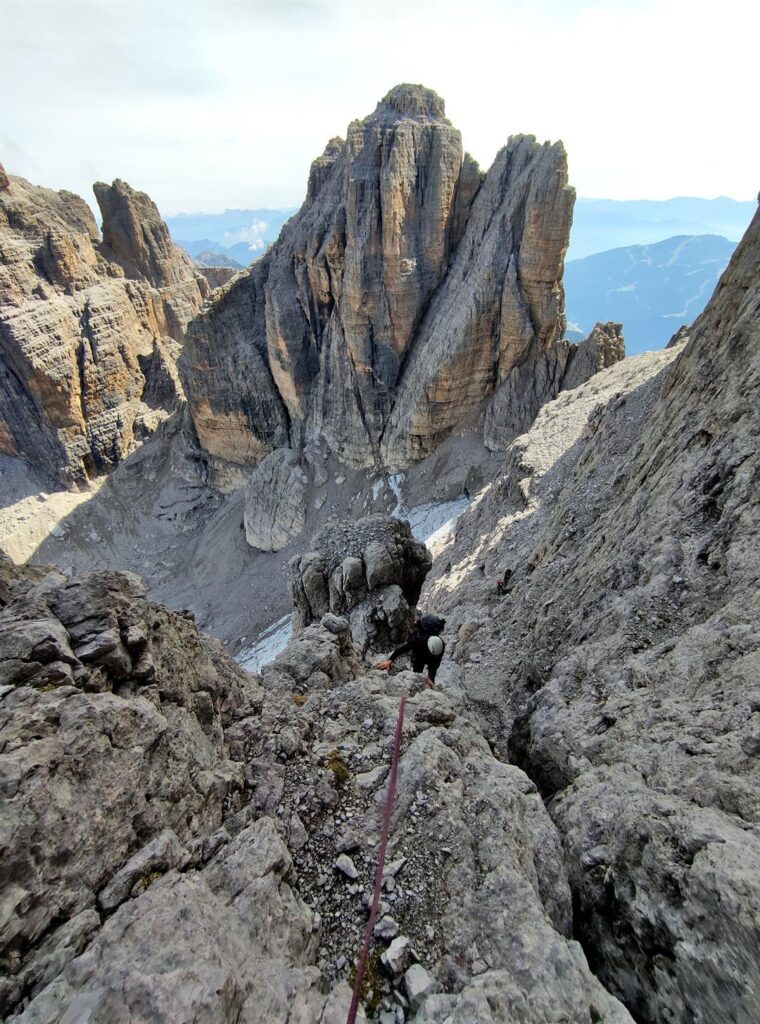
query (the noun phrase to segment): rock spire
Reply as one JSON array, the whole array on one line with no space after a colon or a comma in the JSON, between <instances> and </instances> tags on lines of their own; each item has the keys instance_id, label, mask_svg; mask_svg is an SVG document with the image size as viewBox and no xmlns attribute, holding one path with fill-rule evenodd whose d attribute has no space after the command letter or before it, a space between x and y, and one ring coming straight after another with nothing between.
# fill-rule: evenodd
<instances>
[{"instance_id":1,"label":"rock spire","mask_svg":"<svg viewBox=\"0 0 760 1024\"><path fill-rule=\"evenodd\" d=\"M186 325L211 291L186 255L174 245L153 201L121 181L94 186L103 216L103 241L88 205L77 195L37 187L19 177L0 176L0 452L24 458L70 486L110 469L175 406L182 392L174 365Z\"/></svg>"},{"instance_id":2,"label":"rock spire","mask_svg":"<svg viewBox=\"0 0 760 1024\"><path fill-rule=\"evenodd\" d=\"M561 280L575 194L567 183L566 158L562 144L540 144L527 135L511 139L485 176L463 149L460 134L445 117L442 98L419 85L400 85L391 90L368 118L350 123L345 140L333 139L311 168L306 201L268 253L236 281L191 326L181 369L200 443L215 457L244 464L258 461L275 446L298 448L320 437L348 464L403 466L429 453L458 423L492 405L513 388L514 377L526 363L543 357L563 364L564 302ZM561 368L538 394L539 405L559 383ZM535 407L520 414L533 419Z\"/></svg>"}]
</instances>

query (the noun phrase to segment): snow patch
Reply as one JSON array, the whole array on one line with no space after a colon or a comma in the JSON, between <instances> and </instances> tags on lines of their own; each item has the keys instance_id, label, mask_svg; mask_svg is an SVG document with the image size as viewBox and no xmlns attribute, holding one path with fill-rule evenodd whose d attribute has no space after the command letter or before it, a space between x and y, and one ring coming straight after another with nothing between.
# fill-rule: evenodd
<instances>
[{"instance_id":1,"label":"snow patch","mask_svg":"<svg viewBox=\"0 0 760 1024\"><path fill-rule=\"evenodd\" d=\"M260 671L263 666L270 663L284 648L292 635L292 615L288 614L275 622L260 633L252 645L242 650L235 656L235 660L246 670L254 672Z\"/></svg>"},{"instance_id":2,"label":"snow patch","mask_svg":"<svg viewBox=\"0 0 760 1024\"><path fill-rule=\"evenodd\" d=\"M459 517L470 504L470 500L464 496L445 502L427 503L408 509L405 504L401 490L404 474L400 473L388 477L388 485L396 498L396 505L391 514L398 518L407 520L415 538L425 543L434 555L451 537ZM286 615L268 627L257 636L253 643L236 654L234 659L247 671L260 671L262 667L270 663L284 648L292 635L292 615ZM373 497L377 498L383 486L383 480L374 482L372 490Z\"/></svg>"},{"instance_id":3,"label":"snow patch","mask_svg":"<svg viewBox=\"0 0 760 1024\"><path fill-rule=\"evenodd\" d=\"M401 485L404 479L404 474L396 474L388 478L388 483L396 498L396 505L391 514L396 517L408 521L414 537L422 541L429 547L434 543L439 544L442 539L452 532L457 520L471 502L465 495L450 501L434 503L427 503L410 508L407 507L401 492Z\"/></svg>"}]
</instances>

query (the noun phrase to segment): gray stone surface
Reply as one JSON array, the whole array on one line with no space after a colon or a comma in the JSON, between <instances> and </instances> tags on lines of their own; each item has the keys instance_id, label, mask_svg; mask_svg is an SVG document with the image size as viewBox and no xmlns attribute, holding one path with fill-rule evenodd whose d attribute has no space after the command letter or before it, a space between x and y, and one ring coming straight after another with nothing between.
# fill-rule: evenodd
<instances>
[{"instance_id":1,"label":"gray stone surface","mask_svg":"<svg viewBox=\"0 0 760 1024\"><path fill-rule=\"evenodd\" d=\"M417 1011L421 1006L427 996L439 991L441 986L420 964L414 964L405 972L403 981L405 994L413 1011Z\"/></svg>"},{"instance_id":2,"label":"gray stone surface","mask_svg":"<svg viewBox=\"0 0 760 1024\"><path fill-rule=\"evenodd\" d=\"M165 829L132 857L111 879L106 887L98 896L98 903L104 911L113 911L130 896L136 883L152 874L163 874L172 869L185 867L190 858L188 852L179 841L175 833L170 829Z\"/></svg>"},{"instance_id":3,"label":"gray stone surface","mask_svg":"<svg viewBox=\"0 0 760 1024\"><path fill-rule=\"evenodd\" d=\"M302 531L305 521L308 477L301 465L297 454L289 449L277 449L261 462L246 483L244 520L247 543L254 548L265 551L277 551L284 547Z\"/></svg>"},{"instance_id":4,"label":"gray stone surface","mask_svg":"<svg viewBox=\"0 0 760 1024\"><path fill-rule=\"evenodd\" d=\"M6 1008L16 1024L51 1024L61 1020L188 1022L343 1023L351 996L347 982L361 941L376 849L382 789L361 789L357 776L386 766L401 692L409 697L388 868L394 883L383 895L379 953L402 930L410 949L391 948L389 974L374 981L386 1014L404 998L401 965L426 979L412 988L421 1014L433 998L446 998L454 1014L486 985L507 1005L535 1007L533 1020L549 1020L560 1010L572 1024L588 1024L592 1005L614 1022L631 1020L593 977L578 946L567 939L570 899L559 839L535 788L519 769L500 763L466 716L460 676L452 670L442 683L451 715L445 725L430 725L416 675L358 674L347 624L330 615L297 636L265 675L265 687L236 673L232 717L226 717L225 748L242 763L247 800L223 800L220 817L209 808L194 837L182 805L154 807L175 834L156 831L146 844L119 855L119 844L144 790L132 761L116 777L130 780L98 826L83 811L91 777L59 767L56 785L66 784L69 804L78 807L77 859L56 848L64 829L47 827L30 845L86 883L87 864L80 857L87 837L96 834L105 886L98 881L49 935L27 899L17 920L33 946L13 980L22 988L5 989ZM204 744L183 715L204 667L188 621L174 617L147 631L157 669L157 713L176 705L162 744L164 769L192 737L195 757ZM140 764L151 764L152 734L127 729L134 697L126 674L117 694L106 692L80 696L114 702L106 742L85 746L86 731L75 734L102 796L115 750L140 750ZM9 579L11 598L3 614L67 585L41 572L40 579ZM10 722L28 732L3 748L5 779L15 751L38 750L22 712L15 706ZM108 629L108 609L93 601L92 625L69 642L71 649ZM348 827L361 837L351 843L355 882L334 867ZM215 736L226 715L201 701L194 712ZM19 864L4 860L3 897L18 898ZM65 594L55 603L67 623L79 622L77 597ZM184 793L214 770L197 770L176 779ZM38 677L32 673L13 692L32 702ZM108 893L109 912L102 921L93 911L95 892ZM38 646L38 658L60 655L60 636ZM142 643L139 623L122 608L127 635ZM167 675L159 644L167 644L179 675ZM302 666L323 665L319 681ZM35 792L23 781L15 800ZM123 670L109 659L108 678ZM55 691L70 700L74 686ZM50 911L51 886L42 907Z\"/></svg>"},{"instance_id":5,"label":"gray stone surface","mask_svg":"<svg viewBox=\"0 0 760 1024\"><path fill-rule=\"evenodd\" d=\"M292 862L271 818L262 818L242 831L219 858L201 872L171 873L152 883L142 896L123 905L104 925L91 945L39 994L16 1020L25 1024L51 1024L68 1019L103 1024L117 1020L135 1022L148 1020L161 1024L238 1024L273 1024L297 1018L309 1024L344 1022L351 994L345 982L326 995L320 989L320 972L309 963L316 946L319 920L301 900L288 882Z\"/></svg>"},{"instance_id":6,"label":"gray stone surface","mask_svg":"<svg viewBox=\"0 0 760 1024\"><path fill-rule=\"evenodd\" d=\"M77 954L97 925L96 894L107 911L127 897L138 883L187 861L181 845L219 829L225 810L243 799L243 766L230 759L222 731L237 716L253 709L261 689L224 654L217 643L199 635L191 621L146 601L141 583L134 577L108 572L68 581L55 572L17 569L0 560L3 583L0 616L0 653L4 690L0 705L0 898L3 908L0 944L5 967L0 985L0 1013L6 1014L22 992L33 993L66 961Z\"/></svg>"},{"instance_id":7,"label":"gray stone surface","mask_svg":"<svg viewBox=\"0 0 760 1024\"><path fill-rule=\"evenodd\" d=\"M570 894L559 838L535 787L520 770L497 760L481 733L467 720L462 674L445 664L439 674L441 689L435 696L450 709L446 725L429 723L429 695L414 672L403 672L393 677L375 671L343 681L337 679L303 690L305 701L294 705L283 669L265 671L267 697L260 721L250 719L249 758L269 763L281 749L280 737L295 727L300 738L293 753L281 762L281 801L276 818L288 822L293 807L308 825L306 839L292 854L300 893L310 906L318 905L324 924L320 937L320 957L329 978L342 978L360 946L365 920L364 904L371 892L384 787L363 788L360 777L387 768L401 692L409 697L387 868L394 876L394 889L384 891L381 907L380 951L401 933L409 943L412 959L434 979L433 986L447 997L449 1010L462 1022L481 991L487 991L500 1009L493 1019L508 1021L513 1008L520 1008L524 1021L552 1021L560 1013L576 1024L586 1024L598 1010L608 1021L631 1022L627 1013L590 974L580 947L568 939L571 915ZM348 823L364 840L350 854L357 872L356 887L350 886L333 867ZM288 646L328 642L329 629L314 624ZM389 1000L402 978L391 970L380 994ZM286 650L284 660L296 672L294 652ZM292 673L289 687L302 688Z\"/></svg>"}]
</instances>

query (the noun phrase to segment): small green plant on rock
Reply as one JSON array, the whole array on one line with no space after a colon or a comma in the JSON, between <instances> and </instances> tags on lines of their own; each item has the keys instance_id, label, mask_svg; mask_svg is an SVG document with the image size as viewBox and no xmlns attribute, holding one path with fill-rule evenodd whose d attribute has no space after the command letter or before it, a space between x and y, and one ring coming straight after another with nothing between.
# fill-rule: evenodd
<instances>
[{"instance_id":1,"label":"small green plant on rock","mask_svg":"<svg viewBox=\"0 0 760 1024\"><path fill-rule=\"evenodd\" d=\"M383 992L385 977L382 967L380 950L373 950L368 957L360 993L360 998L368 1018L376 1017L379 1011ZM349 974L348 982L352 990L355 983L357 967L356 963Z\"/></svg>"},{"instance_id":2,"label":"small green plant on rock","mask_svg":"<svg viewBox=\"0 0 760 1024\"><path fill-rule=\"evenodd\" d=\"M336 787L341 789L351 778L351 773L346 763L339 750L333 749L327 756L326 767L333 773Z\"/></svg>"},{"instance_id":3,"label":"small green plant on rock","mask_svg":"<svg viewBox=\"0 0 760 1024\"><path fill-rule=\"evenodd\" d=\"M132 889L132 896L136 896L139 895L149 888L155 881L162 877L163 873L162 871L154 870L155 871L146 872L134 885Z\"/></svg>"}]
</instances>

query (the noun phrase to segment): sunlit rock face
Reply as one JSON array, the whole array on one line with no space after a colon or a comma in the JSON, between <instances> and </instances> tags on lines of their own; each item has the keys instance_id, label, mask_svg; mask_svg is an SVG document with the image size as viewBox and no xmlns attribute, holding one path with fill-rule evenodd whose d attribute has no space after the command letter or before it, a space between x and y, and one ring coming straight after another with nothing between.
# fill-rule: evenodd
<instances>
[{"instance_id":1,"label":"sunlit rock face","mask_svg":"<svg viewBox=\"0 0 760 1024\"><path fill-rule=\"evenodd\" d=\"M181 366L198 438L209 453L239 464L258 462L270 449L323 440L349 465L406 465L431 452L462 421L483 411L526 362L561 345L565 324L561 278L575 192L567 185L566 157L561 143L541 145L526 135L511 139L485 176L463 149L460 134L445 117L442 98L419 85L402 85L392 89L368 118L350 123L345 140L333 139L312 166L305 201L266 256L237 278L191 326Z\"/></svg>"},{"instance_id":2,"label":"sunlit rock face","mask_svg":"<svg viewBox=\"0 0 760 1024\"><path fill-rule=\"evenodd\" d=\"M172 241L153 201L121 181L94 186L103 217L103 242L89 207L80 197L65 191L55 192L3 173L0 179L0 451L23 458L65 483L76 485L113 467L175 407L182 390L174 366L185 328L210 292L209 285Z\"/></svg>"}]
</instances>

